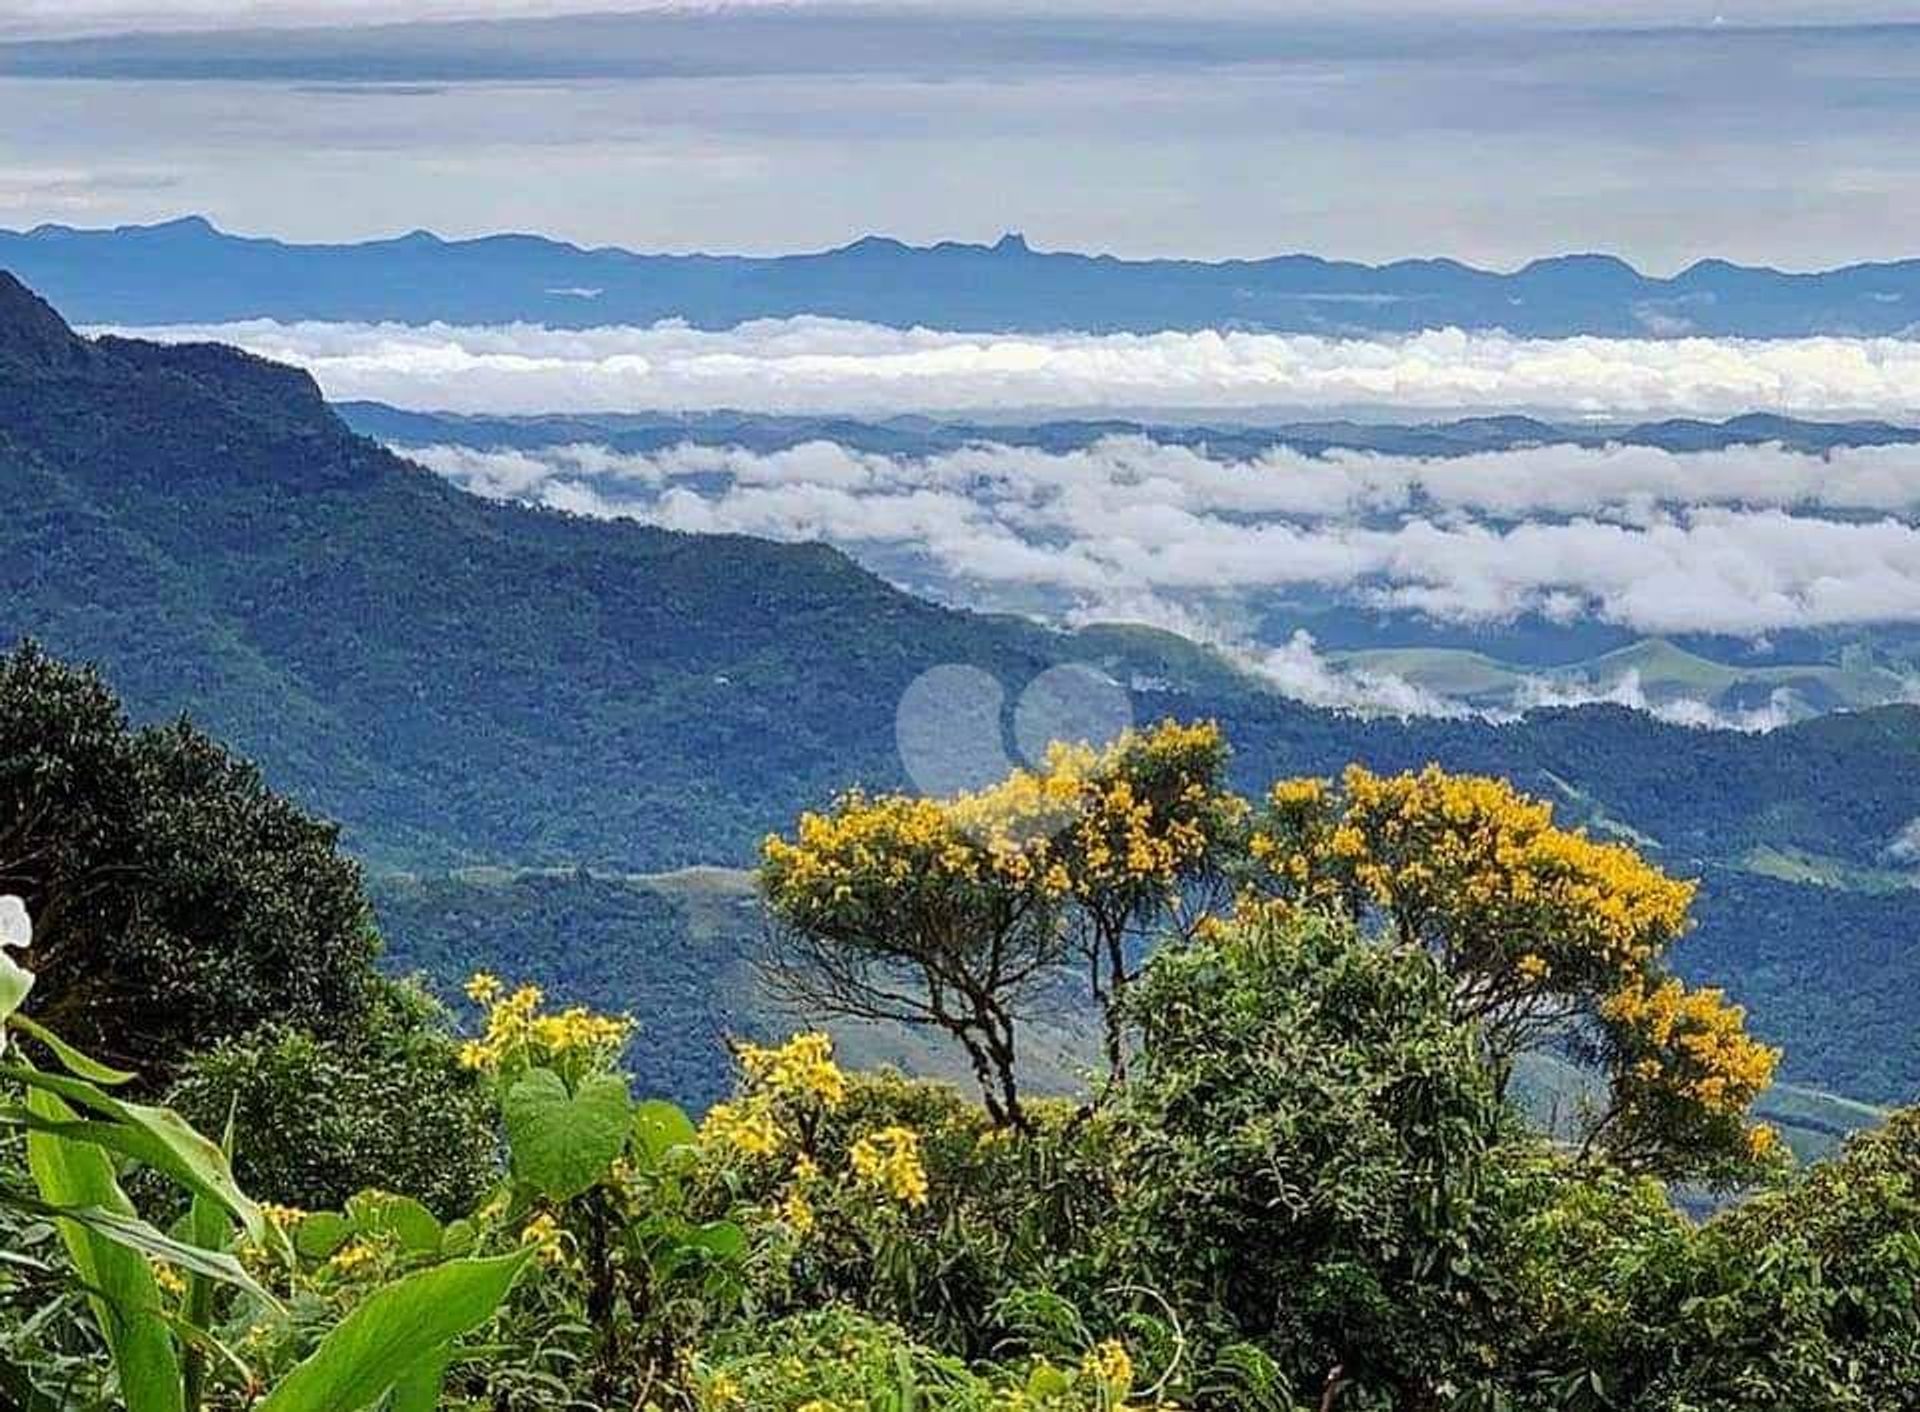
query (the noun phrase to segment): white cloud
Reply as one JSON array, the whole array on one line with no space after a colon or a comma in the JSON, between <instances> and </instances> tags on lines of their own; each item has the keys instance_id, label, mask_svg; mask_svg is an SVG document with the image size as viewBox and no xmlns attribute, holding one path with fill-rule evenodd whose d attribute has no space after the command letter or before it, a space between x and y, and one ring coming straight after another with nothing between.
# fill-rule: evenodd
<instances>
[{"instance_id":1,"label":"white cloud","mask_svg":"<svg viewBox=\"0 0 1920 1412\"><path fill-rule=\"evenodd\" d=\"M1721 709L1694 698L1651 698L1644 689L1639 671L1631 669L1612 682L1604 684L1552 682L1544 678L1529 678L1516 693L1513 710L1518 713L1546 707L1567 707L1594 704L1612 704L1643 711L1669 723L1698 728L1727 729L1748 732L1767 732L1812 714L1787 688L1776 689L1763 706L1746 709Z\"/></svg>"},{"instance_id":2,"label":"white cloud","mask_svg":"<svg viewBox=\"0 0 1920 1412\"><path fill-rule=\"evenodd\" d=\"M1920 619L1920 446L1843 450L1822 458L1763 446L1684 456L1638 448L1535 447L1453 461L1348 454L1321 460L1281 451L1247 462L1215 462L1192 450L1125 436L1063 454L989 443L925 458L881 456L819 441L768 454L688 445L640 456L575 445L535 453L427 446L408 453L477 492L696 532L733 532L899 552L951 587L1006 597L1032 590L1067 599L1084 615L1113 615L1145 598L1186 604L1298 587L1454 623L1500 623L1531 612L1562 622L1590 616L1648 634L1706 632L1754 636L1785 629Z\"/></svg>"},{"instance_id":3,"label":"white cloud","mask_svg":"<svg viewBox=\"0 0 1920 1412\"><path fill-rule=\"evenodd\" d=\"M1473 714L1462 706L1396 675L1335 666L1320 653L1314 638L1305 630L1296 630L1284 646L1261 652L1241 649L1237 655L1282 694L1315 706L1402 717L1417 716L1462 717Z\"/></svg>"},{"instance_id":4,"label":"white cloud","mask_svg":"<svg viewBox=\"0 0 1920 1412\"><path fill-rule=\"evenodd\" d=\"M1920 817L1908 822L1894 837L1885 850L1888 857L1893 861L1904 864L1920 864Z\"/></svg>"},{"instance_id":5,"label":"white cloud","mask_svg":"<svg viewBox=\"0 0 1920 1412\"><path fill-rule=\"evenodd\" d=\"M1856 413L1898 416L1920 411L1920 341L1892 338L1713 339L1517 338L1503 333L1438 330L1394 338L1362 339L1214 331L1131 334L994 335L890 328L841 320L803 317L749 322L723 331L696 330L680 323L567 330L524 325L490 327L259 321L114 331L167 340L219 340L310 369L329 395L451 411L509 412L724 408L783 413L1078 409L1175 409L1219 412L1344 407L1423 411L1536 409L1595 415L1729 414L1760 409L1805 415Z\"/></svg>"}]
</instances>

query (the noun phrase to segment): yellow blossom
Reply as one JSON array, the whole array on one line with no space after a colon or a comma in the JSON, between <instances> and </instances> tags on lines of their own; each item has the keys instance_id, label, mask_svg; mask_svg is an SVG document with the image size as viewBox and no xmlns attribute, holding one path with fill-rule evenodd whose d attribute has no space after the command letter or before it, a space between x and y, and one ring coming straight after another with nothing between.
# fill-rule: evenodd
<instances>
[{"instance_id":1,"label":"yellow blossom","mask_svg":"<svg viewBox=\"0 0 1920 1412\"><path fill-rule=\"evenodd\" d=\"M850 1152L849 1160L857 1182L883 1192L906 1206L925 1206L928 1198L928 1180L921 1160L919 1135L910 1128L895 1124L857 1139Z\"/></svg>"}]
</instances>

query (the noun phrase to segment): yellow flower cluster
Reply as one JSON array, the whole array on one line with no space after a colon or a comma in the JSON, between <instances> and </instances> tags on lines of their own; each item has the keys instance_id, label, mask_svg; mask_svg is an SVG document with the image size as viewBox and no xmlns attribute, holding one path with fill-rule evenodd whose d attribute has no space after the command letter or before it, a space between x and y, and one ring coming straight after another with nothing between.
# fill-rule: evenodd
<instances>
[{"instance_id":1,"label":"yellow flower cluster","mask_svg":"<svg viewBox=\"0 0 1920 1412\"><path fill-rule=\"evenodd\" d=\"M781 1046L769 1048L747 1044L739 1046L738 1059L749 1078L771 1090L775 1096L794 1101L813 1101L829 1111L837 1109L845 1099L847 1080L833 1060L831 1037L822 1032L797 1034Z\"/></svg>"},{"instance_id":2,"label":"yellow flower cluster","mask_svg":"<svg viewBox=\"0 0 1920 1412\"><path fill-rule=\"evenodd\" d=\"M739 1045L737 1055L746 1082L739 1098L713 1105L701 1123L700 1136L705 1146L752 1158L772 1157L796 1145L795 1130L819 1112L832 1112L845 1101L847 1079L832 1058L832 1040L823 1032L797 1034L779 1046ZM812 1166L804 1152L797 1160Z\"/></svg>"},{"instance_id":3,"label":"yellow flower cluster","mask_svg":"<svg viewBox=\"0 0 1920 1412\"><path fill-rule=\"evenodd\" d=\"M263 1216L275 1227L284 1231L290 1229L304 1219L308 1213L299 1208L266 1202L259 1204Z\"/></svg>"},{"instance_id":4,"label":"yellow flower cluster","mask_svg":"<svg viewBox=\"0 0 1920 1412\"><path fill-rule=\"evenodd\" d=\"M1081 1370L1084 1375L1101 1385L1115 1402L1124 1399L1131 1390L1135 1374L1132 1360L1125 1346L1117 1340L1108 1339L1088 1351L1082 1361Z\"/></svg>"},{"instance_id":5,"label":"yellow flower cluster","mask_svg":"<svg viewBox=\"0 0 1920 1412\"><path fill-rule=\"evenodd\" d=\"M175 1298L183 1296L187 1290L186 1280L169 1264L158 1260L150 1260L149 1265L154 1282L161 1292Z\"/></svg>"},{"instance_id":6,"label":"yellow flower cluster","mask_svg":"<svg viewBox=\"0 0 1920 1412\"><path fill-rule=\"evenodd\" d=\"M542 1211L530 1219L521 1232L521 1244L535 1249L538 1260L550 1266L562 1265L567 1258L564 1233L553 1215Z\"/></svg>"},{"instance_id":7,"label":"yellow flower cluster","mask_svg":"<svg viewBox=\"0 0 1920 1412\"><path fill-rule=\"evenodd\" d=\"M743 1156L758 1158L773 1156L782 1150L786 1140L766 1095L750 1095L738 1101L715 1103L703 1120L699 1132L701 1142L710 1148L729 1150Z\"/></svg>"},{"instance_id":8,"label":"yellow flower cluster","mask_svg":"<svg viewBox=\"0 0 1920 1412\"><path fill-rule=\"evenodd\" d=\"M1634 1048L1648 1050L1634 1065L1633 1075L1648 1086L1658 1085L1691 1098L1709 1113L1726 1116L1745 1112L1771 1082L1781 1051L1754 1040L1746 1031L1744 1011L1715 988L1690 989L1670 977L1656 984L1640 980L1623 988L1603 1002L1602 1015L1629 1032Z\"/></svg>"},{"instance_id":9,"label":"yellow flower cluster","mask_svg":"<svg viewBox=\"0 0 1920 1412\"><path fill-rule=\"evenodd\" d=\"M328 1267L339 1273L350 1275L376 1262L378 1254L373 1247L363 1241L355 1241L339 1249L328 1262Z\"/></svg>"},{"instance_id":10,"label":"yellow flower cluster","mask_svg":"<svg viewBox=\"0 0 1920 1412\"><path fill-rule=\"evenodd\" d=\"M1267 825L1253 838L1252 850L1284 895L1295 901L1359 895L1390 911L1398 922L1487 968L1503 969L1525 983L1572 982L1602 970L1637 969L1656 959L1685 929L1696 885L1668 877L1625 845L1600 843L1554 824L1551 805L1523 795L1501 778L1451 774L1432 765L1421 772L1384 776L1350 765L1335 791L1322 780L1286 780L1272 787Z\"/></svg>"},{"instance_id":11,"label":"yellow flower cluster","mask_svg":"<svg viewBox=\"0 0 1920 1412\"><path fill-rule=\"evenodd\" d=\"M857 1181L908 1206L924 1206L928 1198L928 1178L921 1160L919 1135L911 1128L893 1125L857 1139L849 1154L849 1161Z\"/></svg>"},{"instance_id":12,"label":"yellow flower cluster","mask_svg":"<svg viewBox=\"0 0 1920 1412\"><path fill-rule=\"evenodd\" d=\"M464 1042L458 1054L461 1065L474 1071L496 1073L511 1062L546 1063L570 1056L586 1059L611 1059L625 1045L633 1030L631 1018L598 1015L579 1005L554 1013L544 1013L545 993L536 985L523 985L509 993L497 977L483 971L468 979L465 993L485 1011L482 1037Z\"/></svg>"}]
</instances>

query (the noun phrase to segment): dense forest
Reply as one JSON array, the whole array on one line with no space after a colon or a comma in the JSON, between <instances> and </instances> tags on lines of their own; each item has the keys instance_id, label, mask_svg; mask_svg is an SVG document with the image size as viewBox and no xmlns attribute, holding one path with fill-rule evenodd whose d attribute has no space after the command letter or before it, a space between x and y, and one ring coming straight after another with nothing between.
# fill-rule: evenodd
<instances>
[{"instance_id":1,"label":"dense forest","mask_svg":"<svg viewBox=\"0 0 1920 1412\"><path fill-rule=\"evenodd\" d=\"M1222 1409L1902 1409L1920 1372L1920 1129L1902 1109L1825 1160L1797 1166L1759 1109L1781 1058L1735 1004L1675 973L1696 890L1626 845L1563 828L1550 805L1487 775L1352 768L1235 792L1218 726L1164 721L951 798L868 792L825 798L765 842L754 885L771 920L756 970L774 993L822 1018L894 1016L963 1060L953 1085L855 1069L819 1029L756 1042L709 1017L732 1079L718 1101L689 1113L634 1076L635 1033L708 1023L672 1007L683 980L666 973L623 1014L548 997L542 967L579 965L557 938L571 916L587 946L667 928L717 937L741 896L717 878L677 878L678 899L583 875L390 884L388 915L418 907L495 940L513 970L474 973L450 1004L382 974L374 915L340 838L187 723L135 730L98 678L27 649L0 661L0 1087L0 1396L22 1409L765 1409L780 1412ZM1018 1058L1066 992L1099 1015L1083 1086L1065 1098L1025 1090ZM1522 1060L1540 1052L1587 1074L1590 1100L1545 1131L1514 1103ZM1703 1219L1675 1204L1681 1191L1718 1193Z\"/></svg>"}]
</instances>

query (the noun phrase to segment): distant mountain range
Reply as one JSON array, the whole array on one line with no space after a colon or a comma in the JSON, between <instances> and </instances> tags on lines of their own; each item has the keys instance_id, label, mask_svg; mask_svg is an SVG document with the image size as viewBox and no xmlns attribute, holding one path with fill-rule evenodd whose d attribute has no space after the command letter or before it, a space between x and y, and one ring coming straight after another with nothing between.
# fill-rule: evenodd
<instances>
[{"instance_id":1,"label":"distant mountain range","mask_svg":"<svg viewBox=\"0 0 1920 1412\"><path fill-rule=\"evenodd\" d=\"M684 444L739 447L764 453L822 440L863 452L900 456L927 456L986 442L1057 452L1085 449L1106 437L1135 436L1161 444L1196 447L1221 460L1249 459L1280 447L1312 456L1339 449L1398 456L1453 457L1546 445L1634 445L1685 453L1767 444L1815 454L1842 448L1920 443L1920 427L1877 421L1826 422L1756 412L1721 420L1681 418L1631 424L1552 422L1520 415L1488 416L1433 422L1304 421L1264 424L1152 422L1122 418L987 423L916 415L870 418L717 412L558 413L511 415L462 414L401 408L370 401L344 401L334 407L347 424L365 435L393 443L529 449L586 443L632 454Z\"/></svg>"},{"instance_id":2,"label":"distant mountain range","mask_svg":"<svg viewBox=\"0 0 1920 1412\"><path fill-rule=\"evenodd\" d=\"M568 328L677 319L716 329L758 318L821 315L887 325L975 331L1148 331L1225 328L1339 335L1390 334L1454 326L1552 338L1580 334L1666 338L1691 334L1771 338L1820 334L1901 336L1920 326L1920 260L1858 265L1805 275L1705 260L1670 278L1651 277L1608 255L1583 254L1540 260L1511 273L1480 270L1444 258L1372 266L1301 255L1213 263L1037 251L1011 233L991 246L948 243L918 248L873 235L836 250L774 257L647 254L615 248L586 249L528 234L447 241L425 232L354 244L306 245L226 234L198 216L161 224L88 231L53 224L0 235L0 261L84 323L201 322L252 318L475 323L531 322Z\"/></svg>"}]
</instances>

